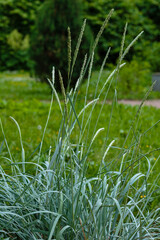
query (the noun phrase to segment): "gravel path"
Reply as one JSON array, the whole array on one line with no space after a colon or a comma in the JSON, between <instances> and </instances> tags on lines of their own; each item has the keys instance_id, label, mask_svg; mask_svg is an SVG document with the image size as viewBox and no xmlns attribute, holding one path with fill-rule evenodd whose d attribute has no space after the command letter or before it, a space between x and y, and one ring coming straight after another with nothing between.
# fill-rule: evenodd
<instances>
[{"instance_id":1,"label":"gravel path","mask_svg":"<svg viewBox=\"0 0 160 240\"><path fill-rule=\"evenodd\" d=\"M145 106L152 106L158 108L160 108L160 99L155 99L157 100L146 100L144 103ZM118 103L132 105L133 106L142 104L141 103L141 101L139 100L119 100Z\"/></svg>"}]
</instances>

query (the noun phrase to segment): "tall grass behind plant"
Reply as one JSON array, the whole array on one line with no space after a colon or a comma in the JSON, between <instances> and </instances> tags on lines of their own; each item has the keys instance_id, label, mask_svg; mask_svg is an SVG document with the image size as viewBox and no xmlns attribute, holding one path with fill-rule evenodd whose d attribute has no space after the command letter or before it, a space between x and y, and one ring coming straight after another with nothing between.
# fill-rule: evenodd
<instances>
[{"instance_id":1,"label":"tall grass behind plant","mask_svg":"<svg viewBox=\"0 0 160 240\"><path fill-rule=\"evenodd\" d=\"M147 154L141 154L139 147L140 142L146 134L138 134L137 127L137 122L143 102L133 120L129 131L125 139L124 146L131 133L132 136L129 149L121 148L121 153L113 159L107 159L107 153L117 147L115 138L110 141L108 137L112 119L112 114L116 105L117 88L113 97L113 102L108 126L103 126L97 129L97 124L101 117L102 110L110 88L120 69L125 66L121 62L124 56L137 38L124 50L124 44L125 34L124 32L121 48L120 59L118 65L107 78L102 88L98 91L99 83L105 63L109 55L109 49L102 64L94 95L95 97L92 101L88 101L88 90L90 86L91 75L94 61L94 50L90 56L85 56L78 81L74 89L69 92L64 89L62 73L59 73L60 81L64 99L64 105L62 105L54 86L54 67L52 73L52 81L48 79L53 91L52 95L56 97L61 113L62 120L59 129L56 146L48 146L48 151L45 156L45 160L41 165L42 151L43 140L51 112L50 107L39 152L37 156L37 162L27 162L25 158L25 151L23 145L21 130L17 122L13 117L12 119L18 128L21 146L21 162L16 162L9 147L2 124L1 125L5 143L8 150L8 155L4 158L10 163L12 174L8 175L1 166L0 171L0 235L1 239L46 239L50 240L57 239L91 240L92 239L109 240L124 239L122 240L143 239L160 239L160 209L151 209L151 204L158 189L156 185L157 177L152 186L148 182L150 172L157 165L151 166ZM97 174L87 178L89 165L88 158L97 139L102 134L104 134L103 142L101 152L101 163ZM84 77L86 71L88 73L86 93L84 100L84 105L81 110L77 113L78 95L81 81ZM100 98L103 91L106 92L95 124L95 128L91 129L91 123L95 108ZM141 172L141 162L147 161L148 167L147 172ZM30 174L26 169L27 165L33 166L36 170L36 174ZM96 46L103 29L103 26L97 36L94 46ZM77 140L72 141L72 136L73 132L77 136ZM93 136L89 138L90 130ZM51 108L53 99L52 97L51 104Z\"/></svg>"}]
</instances>

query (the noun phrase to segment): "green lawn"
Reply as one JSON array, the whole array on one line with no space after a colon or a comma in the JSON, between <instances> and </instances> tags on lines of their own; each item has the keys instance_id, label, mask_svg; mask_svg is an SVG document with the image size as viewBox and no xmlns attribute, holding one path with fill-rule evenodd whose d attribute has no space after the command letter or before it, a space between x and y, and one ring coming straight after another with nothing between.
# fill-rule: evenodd
<instances>
[{"instance_id":1,"label":"green lawn","mask_svg":"<svg viewBox=\"0 0 160 240\"><path fill-rule=\"evenodd\" d=\"M6 73L0 73L0 99L4 101L13 100L20 101L37 99L44 100L49 100L50 98L51 91L48 85L47 84L36 81L30 77L28 73L22 72L17 72L13 73L7 72L9 73L4 72Z\"/></svg>"},{"instance_id":2,"label":"green lawn","mask_svg":"<svg viewBox=\"0 0 160 240\"><path fill-rule=\"evenodd\" d=\"M0 73L0 99L5 101L10 99L21 100L29 100L33 99L40 100L50 100L51 90L48 84L37 81L29 76L29 74L22 71L23 72L8 72ZM127 89L126 76L124 75L128 73L124 72L120 73L120 75L117 79L116 74L113 79L107 99L113 100L113 95L115 91L115 86L118 91L117 96L118 99L138 99L142 100L144 96L147 91L151 86L152 82L151 81L151 76L147 78L144 84L145 79L143 75L142 84L140 79L136 82L134 78L130 78L130 82L132 79L131 89ZM94 71L92 75L89 88L88 97L90 100L93 99L95 90L99 76L99 71ZM104 83L111 72L111 70L104 70L99 82L97 93L98 95ZM148 97L148 99L155 99L160 98L160 92L152 91ZM85 94L86 89L87 81L82 84L79 94L82 99ZM107 84L106 87L102 93L101 98L103 99L108 88L109 84ZM123 82L122 76L125 76L125 79ZM116 84L117 81L117 86Z\"/></svg>"},{"instance_id":3,"label":"green lawn","mask_svg":"<svg viewBox=\"0 0 160 240\"><path fill-rule=\"evenodd\" d=\"M10 116L14 117L20 125L22 132L22 136L27 157L28 159L40 143L49 109L51 95L51 91L48 85L33 81L26 73L18 73L16 74L0 75L0 115L4 128L7 140L15 158L15 159L20 157L20 144L18 135L18 131L14 122L8 117ZM113 148L109 152L107 161L111 162L114 158L118 161L122 148L131 149L135 148L137 141L134 135L134 130L139 137L144 132L152 126L159 120L160 110L152 107L143 107L139 119L133 125L134 127L125 143L124 142L130 127L139 106L134 107L115 104L112 115L112 118L110 119L112 108L111 104L105 104L99 121L96 129L104 127L106 131L102 132L97 139L90 154L89 159L94 168L99 164L101 157L98 150L102 148L107 135L107 145L114 139L115 141ZM147 156L151 163L154 164L159 156L159 151L151 152L155 149L159 148L159 141L160 131L159 124L157 124L149 131L146 134L142 135L138 150L141 154L153 152L147 155ZM60 124L62 118L60 112L58 105L55 99L54 100L51 116L45 137L43 152L46 152L50 146L54 147ZM92 132L95 126L96 119L102 106L101 102L98 103L95 109L90 125L89 137L92 137ZM77 113L82 109L83 104L85 84L84 84L78 95ZM1 131L0 134L0 142L3 142L3 136ZM76 141L76 131L73 135L73 142ZM87 119L91 108L89 108L85 117ZM160 172L160 166L157 165L156 172ZM147 162L143 161L140 166L145 166ZM6 164L3 158L1 160L2 165ZM3 145L3 155L6 149ZM110 123L110 128L108 129L109 121ZM96 76L97 72L93 74Z\"/></svg>"},{"instance_id":4,"label":"green lawn","mask_svg":"<svg viewBox=\"0 0 160 240\"><path fill-rule=\"evenodd\" d=\"M137 80L136 76L133 76L133 72L128 72L124 70L127 69L127 64L122 71L120 69L120 73L118 77L117 78L116 74L112 81L108 95L108 99L113 99L113 95L115 91L115 87L117 90L117 98L120 99L133 99L142 100L145 94L150 88L152 84L151 77L151 73L146 79L144 75L142 78L138 79ZM92 79L90 83L89 92L89 97L91 100L94 96L94 92L97 84L97 81L99 77L99 71L94 71L92 75ZM101 88L102 88L104 83L111 72L111 69L110 71L106 70L104 70L99 82L99 85L97 93L99 93ZM156 91L152 91L148 97L148 99L156 99L160 98L160 92ZM87 83L86 81L82 86L81 89L81 93L85 95L85 91ZM105 90L102 94L102 99L104 98L105 92ZM109 84L106 84L106 89L108 88ZM129 77L127 79L127 73ZM139 73L140 72L136 73L139 74Z\"/></svg>"}]
</instances>

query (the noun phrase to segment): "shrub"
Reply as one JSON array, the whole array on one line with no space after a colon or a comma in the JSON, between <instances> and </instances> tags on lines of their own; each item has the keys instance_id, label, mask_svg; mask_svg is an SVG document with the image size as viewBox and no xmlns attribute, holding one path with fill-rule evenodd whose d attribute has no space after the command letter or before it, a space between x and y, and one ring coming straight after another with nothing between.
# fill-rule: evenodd
<instances>
[{"instance_id":1,"label":"shrub","mask_svg":"<svg viewBox=\"0 0 160 240\"><path fill-rule=\"evenodd\" d=\"M152 81L151 80L151 72L149 63L144 61L142 62L140 62L133 60L129 63L127 63L127 67L122 69L120 73L119 80L119 87L121 91L122 91L124 96L129 93L133 93L138 92L142 97L150 86Z\"/></svg>"},{"instance_id":2,"label":"shrub","mask_svg":"<svg viewBox=\"0 0 160 240\"><path fill-rule=\"evenodd\" d=\"M1 34L0 39L0 71L9 70L17 70L21 69L25 70L29 70L32 66L32 62L29 57L28 44L29 40L28 36L30 36L35 19L35 14L39 5L44 0L34 0L36 1L28 0L29 1L23 0L18 1L14 0L0 0L0 30ZM15 39L17 39L19 44L23 44L15 49ZM23 49L20 49L22 45L23 45Z\"/></svg>"},{"instance_id":3,"label":"shrub","mask_svg":"<svg viewBox=\"0 0 160 240\"><path fill-rule=\"evenodd\" d=\"M152 71L159 71L159 67L160 69L158 54L159 56L159 24L159 16L155 13L159 12L160 8L159 0L148 0L144 2L140 0L131 1L121 0L106 0L108 1L103 0L99 1L95 0L88 0L84 1L85 7L85 15L88 20L92 30L96 32L98 27L102 24L102 20L108 10L114 7L115 11L109 28L106 28L104 33L100 41L100 44L98 48L98 57L99 55L98 63L100 63L101 59L104 55L105 51L108 47L112 47L112 56L110 56L110 62L115 63L117 59L120 48L119 49L119 44L123 30L124 23L128 21L129 25L127 31L126 41L127 45L134 37L139 31L144 30L144 35L137 44L134 45L132 49L126 57L129 62L134 58L138 58L142 62L144 59L150 63ZM155 54L157 56L154 58Z\"/></svg>"},{"instance_id":4,"label":"shrub","mask_svg":"<svg viewBox=\"0 0 160 240\"><path fill-rule=\"evenodd\" d=\"M34 69L36 75L43 81L47 81L48 73L50 73L53 65L59 70L61 71L64 81L64 86L66 87L68 83L69 79L68 66L67 62L68 56L66 49L67 39L67 28L70 27L71 31L72 39L78 39L78 34L81 28L82 22L82 4L80 0L46 0L39 10L35 27L35 30L32 38L31 47L31 56L35 62ZM91 37L91 33L89 29L85 33L81 48L73 74L71 84L73 87L77 80L80 70L82 66L84 53L88 51L90 43ZM72 41L72 50L74 51L76 47L76 41ZM59 82L56 75L56 86L58 90L60 87Z\"/></svg>"},{"instance_id":5,"label":"shrub","mask_svg":"<svg viewBox=\"0 0 160 240\"><path fill-rule=\"evenodd\" d=\"M160 47L160 43L155 41L152 44L152 46L149 42L145 44L144 45L144 49L145 49L147 50L143 52L142 55L143 58L150 63L152 71L155 72L159 72L160 70L160 63L159 59Z\"/></svg>"},{"instance_id":6,"label":"shrub","mask_svg":"<svg viewBox=\"0 0 160 240\"><path fill-rule=\"evenodd\" d=\"M42 147L46 129L49 119L53 102L53 94L50 108L38 154L33 162L26 162L25 155L20 127L14 118L11 118L17 126L19 132L21 147L21 162L16 162L11 153L3 129L2 122L1 125L5 143L8 150L8 155L5 159L9 161L11 168L12 174L9 175L0 167L0 181L1 185L0 194L0 225L1 239L7 238L14 239L78 239L125 239L129 240L134 239L160 239L160 234L159 223L160 225L159 209L152 209L150 207L157 190L156 183L159 175L152 186L148 183L151 167L148 155L140 152L139 145L146 133L139 135L136 121L139 116L141 105L132 121L130 129L124 142L124 147L129 135L133 132L133 136L129 148L121 147L120 154L113 159L107 159L107 153L116 147L113 138L110 142L108 136L110 125L107 126L103 143L101 159L101 163L97 175L87 178L88 165L88 158L93 145L96 141L97 136L101 134L104 128L97 129L97 124L101 117L101 110L103 109L108 92L113 79L124 65L121 62L125 54L129 49L123 52L123 48L124 36L123 38L119 62L116 68L107 78L99 93L97 93L99 82L108 54L104 60L100 70L96 88L95 89L94 100L87 102L88 90L90 83L94 54L90 57L87 84L83 107L78 114L76 108L78 101L78 92L84 73L84 64L78 81L74 89L69 92L65 92L61 76L60 77L61 86L64 98L64 111L56 91L54 83L55 77L55 72L53 67L52 76L52 81L49 81L57 100L62 116L62 121L60 126L56 144L54 148L49 147L47 156L42 154ZM101 108L96 120L94 129L90 129L90 124L94 113L95 107L103 91L106 92ZM35 174L31 175L26 169L26 165L35 166ZM147 161L148 166L147 171L141 172L141 161ZM72 142L72 134L75 130L77 137L77 142ZM101 29L94 45L96 45L104 25ZM92 130L92 138L88 139L88 132ZM113 108L111 108L110 120L111 120ZM43 158L43 163L40 165L41 158Z\"/></svg>"}]
</instances>

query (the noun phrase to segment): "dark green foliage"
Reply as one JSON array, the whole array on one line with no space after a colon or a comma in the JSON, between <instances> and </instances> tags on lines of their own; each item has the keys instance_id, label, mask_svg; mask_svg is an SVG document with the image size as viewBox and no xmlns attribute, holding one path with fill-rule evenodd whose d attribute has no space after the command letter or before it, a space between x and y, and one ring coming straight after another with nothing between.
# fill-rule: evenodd
<instances>
[{"instance_id":1,"label":"dark green foliage","mask_svg":"<svg viewBox=\"0 0 160 240\"><path fill-rule=\"evenodd\" d=\"M140 62L143 60L148 61L151 66L151 71L160 71L160 63L159 59L160 53L160 15L158 14L160 9L160 0L148 0L144 1L140 0L113 0L81 0L85 9L83 16L86 19L94 33L96 34L109 11L114 7L115 10L108 26L100 39L100 43L96 55L97 63L100 64L109 46L113 47L112 48L109 61L115 63L118 56L123 31L126 21L128 22L128 27L126 39L126 45L143 29L144 33L127 56L127 60L129 61L134 58ZM30 69L33 64L28 55L28 51L30 35L34 30L35 19L37 11L40 5L43 4L44 0L0 0L0 71L20 69ZM78 17L81 11L79 5L78 10L74 7L76 4L74 0L71 5L67 5L68 1L59 0L60 3L58 8L58 12L62 11L63 12L56 17L56 23L58 27L62 27L66 30L69 24L72 28L72 43L75 43L77 39L79 31L81 19ZM80 21L78 25L71 26L70 21L67 25L63 11L71 11L68 17L69 21L73 19L71 16L73 11L77 12L74 18L76 22ZM18 48L13 48L13 43L15 31L17 31L18 35L21 40ZM61 51L63 58L67 55L63 53L66 46L66 42L64 38L65 44L61 49ZM45 22L45 27L49 22L48 15L50 15L49 10ZM23 48L27 38L28 38L28 47ZM61 35L60 31L56 35L56 39ZM59 55L59 51L56 45L56 54ZM52 52L54 47L53 42L52 43ZM54 27L53 21L51 28ZM63 20L60 25L60 19ZM76 28L76 34L73 33ZM42 47L38 48L40 52ZM38 17L42 19L42 15ZM66 35L62 34L65 38L66 38ZM41 22L42 20L37 20Z\"/></svg>"},{"instance_id":2,"label":"dark green foliage","mask_svg":"<svg viewBox=\"0 0 160 240\"><path fill-rule=\"evenodd\" d=\"M29 38L35 18L35 14L38 7L43 0L34 0L36 1L28 0L0 0L0 71L9 70L25 69L29 69L32 62L30 61L28 52L29 46ZM15 46L15 43L19 43Z\"/></svg>"},{"instance_id":3,"label":"dark green foliage","mask_svg":"<svg viewBox=\"0 0 160 240\"><path fill-rule=\"evenodd\" d=\"M129 44L138 33L144 30L144 32L142 36L133 47L127 55L127 60L129 61L135 57L140 61L144 60L149 62L153 71L160 71L160 63L159 59L160 51L160 27L158 23L160 21L160 17L158 13L160 9L160 4L159 0L149 0L145 1L139 0L121 0L123 1L115 0L103 0L99 1L93 0L84 1L85 5L85 10L86 16L92 29L94 33L96 33L103 20L108 13L111 8L116 9L111 19L109 24L100 40L98 51L98 63L100 63L102 58L105 54L108 47L112 47L110 58L110 62L115 63L117 59L119 53L122 35L124 30L125 23L128 22L128 26L125 46Z\"/></svg>"},{"instance_id":4,"label":"dark green foliage","mask_svg":"<svg viewBox=\"0 0 160 240\"><path fill-rule=\"evenodd\" d=\"M82 5L80 0L47 0L41 7L38 13L37 19L34 32L32 37L31 46L31 56L35 62L34 69L36 75L43 81L47 81L47 77L49 77L53 66L55 66L56 70L60 70L62 74L65 87L67 86L68 78L68 72L67 41L68 37L67 31L68 25L71 29L72 47L72 58L76 45L76 44L82 24ZM71 85L74 85L77 80L83 62L84 56L88 51L90 46L91 38L91 34L90 30L86 30L84 34L78 57L75 68L73 73ZM58 80L56 80L56 87L59 88Z\"/></svg>"},{"instance_id":5,"label":"dark green foliage","mask_svg":"<svg viewBox=\"0 0 160 240\"><path fill-rule=\"evenodd\" d=\"M135 96L138 91L139 97L140 95L142 99L152 83L151 78L151 76L150 66L147 61L146 63L145 61L141 63L141 64L134 60L133 60L129 63L127 63L125 67L121 69L119 76L118 88L123 95L127 97L128 93L136 99L137 95L135 98Z\"/></svg>"}]
</instances>

